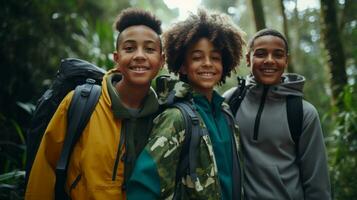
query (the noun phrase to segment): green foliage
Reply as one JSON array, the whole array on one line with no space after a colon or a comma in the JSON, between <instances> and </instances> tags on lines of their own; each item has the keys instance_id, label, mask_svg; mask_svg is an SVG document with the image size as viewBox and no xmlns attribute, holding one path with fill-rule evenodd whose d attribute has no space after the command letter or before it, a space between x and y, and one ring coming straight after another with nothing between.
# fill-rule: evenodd
<instances>
[{"instance_id":1,"label":"green foliage","mask_svg":"<svg viewBox=\"0 0 357 200\"><path fill-rule=\"evenodd\" d=\"M0 144L0 160L2 164L0 167L0 174L8 172L14 169L23 169L25 162L25 152L26 148L25 143L24 134L21 127L12 119L7 118L0 113L0 128L1 132L0 135L1 139Z\"/></svg>"},{"instance_id":2,"label":"green foliage","mask_svg":"<svg viewBox=\"0 0 357 200\"><path fill-rule=\"evenodd\" d=\"M46 88L55 75L59 65L61 58L70 57L78 57L95 63L106 68L110 68L114 65L111 59L111 54L114 50L114 34L112 28L112 24L116 16L120 10L129 6L129 1L120 1L120 3L114 0L104 1L96 1L92 0L84 1L79 1L71 0L65 1L51 0L44 2L37 0L27 0L23 1L7 1L0 9L0 15L2 31L0 33L0 38L2 42L0 65L3 69L0 78L0 111L7 116L18 119L22 113L19 113L20 109L15 102L34 102ZM28 121L22 118L19 122Z\"/></svg>"},{"instance_id":3,"label":"green foliage","mask_svg":"<svg viewBox=\"0 0 357 200\"><path fill-rule=\"evenodd\" d=\"M17 200L23 199L24 189L24 179L25 173L24 171L20 171L14 170L16 171L7 172L9 173L0 174L0 199Z\"/></svg>"},{"instance_id":4,"label":"green foliage","mask_svg":"<svg viewBox=\"0 0 357 200\"><path fill-rule=\"evenodd\" d=\"M24 192L24 176L25 172L19 169L24 169L25 163L25 156L26 150L25 143L24 134L21 127L14 120L6 118L0 113L0 139L1 137L0 146L0 163L2 163L0 166L0 199L22 199L22 195Z\"/></svg>"},{"instance_id":5,"label":"green foliage","mask_svg":"<svg viewBox=\"0 0 357 200\"><path fill-rule=\"evenodd\" d=\"M350 85L345 88L343 93L340 96L341 102L343 102L343 108L336 117L335 122L336 122L332 137L330 138L329 151L331 171L330 175L331 175L334 195L336 200L353 199L357 198L357 190L356 192L357 184L357 172L355 168L357 165L357 97L356 93L357 87L356 85Z\"/></svg>"}]
</instances>

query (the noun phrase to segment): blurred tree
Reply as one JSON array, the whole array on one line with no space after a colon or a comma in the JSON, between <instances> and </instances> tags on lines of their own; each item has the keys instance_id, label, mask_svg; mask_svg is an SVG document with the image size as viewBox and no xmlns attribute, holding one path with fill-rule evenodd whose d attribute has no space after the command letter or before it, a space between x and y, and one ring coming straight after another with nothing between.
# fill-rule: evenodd
<instances>
[{"instance_id":1,"label":"blurred tree","mask_svg":"<svg viewBox=\"0 0 357 200\"><path fill-rule=\"evenodd\" d=\"M339 22L340 30L342 35L341 38L344 45L345 54L346 60L346 68L349 84L353 84L357 83L357 71L356 67L357 53L357 23L356 18L357 2L352 0L346 0L344 4L339 4L340 9L339 12L341 16Z\"/></svg>"},{"instance_id":2,"label":"blurred tree","mask_svg":"<svg viewBox=\"0 0 357 200\"><path fill-rule=\"evenodd\" d=\"M334 117L335 121L334 120L335 127L330 142L329 155L332 159L331 164L331 171L330 175L332 180L333 195L335 200L348 200L357 198L357 173L356 169L357 163L357 96L356 94L357 84L346 86L339 97L339 101L342 105L343 109ZM335 110L339 110L341 108L335 108Z\"/></svg>"},{"instance_id":3,"label":"blurred tree","mask_svg":"<svg viewBox=\"0 0 357 200\"><path fill-rule=\"evenodd\" d=\"M302 66L299 67L299 62L301 59L301 52L300 43L301 33L299 33L303 30L300 28L302 23L304 22L299 19L299 12L297 6L297 0L293 0L294 7L292 13L290 14L291 16L289 29L290 29L289 33L290 33L291 38L290 42L291 48L290 48L292 56L291 60L294 64L295 65L294 68L295 72L300 68L301 70Z\"/></svg>"},{"instance_id":4,"label":"blurred tree","mask_svg":"<svg viewBox=\"0 0 357 200\"><path fill-rule=\"evenodd\" d=\"M257 32L258 31L265 28L266 26L265 20L264 13L263 5L261 0L251 0L251 4L253 11L254 17L256 28Z\"/></svg>"},{"instance_id":5,"label":"blurred tree","mask_svg":"<svg viewBox=\"0 0 357 200\"><path fill-rule=\"evenodd\" d=\"M331 80L330 78L331 91L332 89L333 104L339 105L337 106L342 108L341 102L337 102L339 96L342 92L344 87L347 83L346 66L346 62L345 58L343 45L340 37L341 37L340 31L338 26L336 12L337 14L336 4L336 0L320 0L321 6L322 32L321 32L324 40L324 44L326 48L328 56L328 67L330 72Z\"/></svg>"},{"instance_id":6,"label":"blurred tree","mask_svg":"<svg viewBox=\"0 0 357 200\"><path fill-rule=\"evenodd\" d=\"M283 22L283 32L286 37L288 44L291 44L290 39L289 31L288 26L288 20L286 16L285 9L284 0L280 0L281 16L282 14ZM293 59L292 60L293 54L292 56L291 52L288 58L288 66L287 71L292 73L295 72L294 65L292 61Z\"/></svg>"},{"instance_id":7,"label":"blurred tree","mask_svg":"<svg viewBox=\"0 0 357 200\"><path fill-rule=\"evenodd\" d=\"M345 0L347 1L337 1L336 8L337 27L333 27L339 32L345 59L347 84L339 95L337 100L337 105L333 107L330 115L329 116L334 124L333 133L330 140L330 146L329 150L331 159L331 165L332 167L331 174L333 186L334 198L338 200L357 199L357 193L355 189L357 187L357 172L355 168L357 164L357 95L356 91L357 87L356 82L357 72L356 68L357 48L357 41L356 16L355 11L357 8L357 1ZM334 42L339 41L335 39Z\"/></svg>"}]
</instances>

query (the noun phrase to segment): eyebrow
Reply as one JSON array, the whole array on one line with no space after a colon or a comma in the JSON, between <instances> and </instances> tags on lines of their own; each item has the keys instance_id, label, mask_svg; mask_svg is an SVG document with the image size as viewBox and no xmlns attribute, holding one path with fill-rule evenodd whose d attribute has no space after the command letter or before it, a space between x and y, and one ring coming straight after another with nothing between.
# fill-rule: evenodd
<instances>
[{"instance_id":1,"label":"eyebrow","mask_svg":"<svg viewBox=\"0 0 357 200\"><path fill-rule=\"evenodd\" d=\"M189 52L193 54L194 53L202 53L204 51L200 50L192 50L194 51Z\"/></svg>"},{"instance_id":2,"label":"eyebrow","mask_svg":"<svg viewBox=\"0 0 357 200\"><path fill-rule=\"evenodd\" d=\"M267 49L265 48L256 48L258 49L254 49L254 51L259 51L259 50L263 51L267 51ZM275 51L280 51L285 52L285 49L283 48L280 49L280 48L272 50Z\"/></svg>"},{"instance_id":3,"label":"eyebrow","mask_svg":"<svg viewBox=\"0 0 357 200\"><path fill-rule=\"evenodd\" d=\"M137 43L137 41L135 40L129 40L131 39L123 41L123 43ZM145 40L144 43L155 43L153 44L157 43L153 40Z\"/></svg>"},{"instance_id":4,"label":"eyebrow","mask_svg":"<svg viewBox=\"0 0 357 200\"><path fill-rule=\"evenodd\" d=\"M202 53L203 51L204 50L197 49L190 52L191 53ZM219 50L215 49L214 49L209 53L221 53Z\"/></svg>"},{"instance_id":5,"label":"eyebrow","mask_svg":"<svg viewBox=\"0 0 357 200\"><path fill-rule=\"evenodd\" d=\"M285 49L276 49L273 51L278 51L285 52Z\"/></svg>"}]
</instances>

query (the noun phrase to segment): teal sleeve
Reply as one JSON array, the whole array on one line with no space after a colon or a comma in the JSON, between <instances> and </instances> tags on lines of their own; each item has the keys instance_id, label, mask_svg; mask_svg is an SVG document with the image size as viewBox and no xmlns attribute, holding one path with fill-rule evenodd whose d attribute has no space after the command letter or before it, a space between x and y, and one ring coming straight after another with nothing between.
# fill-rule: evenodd
<instances>
[{"instance_id":1,"label":"teal sleeve","mask_svg":"<svg viewBox=\"0 0 357 200\"><path fill-rule=\"evenodd\" d=\"M127 200L144 200L158 199L160 194L160 181L155 161L152 158L148 152L144 149L138 158L132 176L128 182L127 189Z\"/></svg>"}]
</instances>

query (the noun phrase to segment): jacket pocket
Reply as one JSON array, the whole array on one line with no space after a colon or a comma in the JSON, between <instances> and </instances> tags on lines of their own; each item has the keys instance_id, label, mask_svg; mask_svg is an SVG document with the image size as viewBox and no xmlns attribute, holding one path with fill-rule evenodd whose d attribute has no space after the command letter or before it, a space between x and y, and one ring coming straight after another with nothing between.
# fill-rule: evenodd
<instances>
[{"instance_id":1,"label":"jacket pocket","mask_svg":"<svg viewBox=\"0 0 357 200\"><path fill-rule=\"evenodd\" d=\"M254 163L249 163L245 162L245 170L244 174L245 182L244 184L245 194L247 197L247 199L263 199L268 200L285 199L287 200L292 199L287 190L285 185L282 180L277 165L265 165Z\"/></svg>"}]
</instances>

